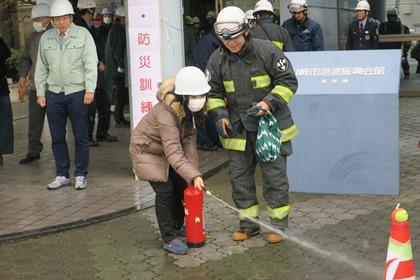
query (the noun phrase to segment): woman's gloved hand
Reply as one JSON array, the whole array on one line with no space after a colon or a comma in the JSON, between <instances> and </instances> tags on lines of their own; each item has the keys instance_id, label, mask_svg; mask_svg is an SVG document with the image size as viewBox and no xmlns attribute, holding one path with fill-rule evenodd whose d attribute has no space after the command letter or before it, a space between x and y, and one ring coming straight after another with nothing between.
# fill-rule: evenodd
<instances>
[{"instance_id":1,"label":"woman's gloved hand","mask_svg":"<svg viewBox=\"0 0 420 280\"><path fill-rule=\"evenodd\" d=\"M200 190L202 190L202 189L204 186L204 182L201 176L196 176L198 177L195 177L193 181L194 187Z\"/></svg>"}]
</instances>

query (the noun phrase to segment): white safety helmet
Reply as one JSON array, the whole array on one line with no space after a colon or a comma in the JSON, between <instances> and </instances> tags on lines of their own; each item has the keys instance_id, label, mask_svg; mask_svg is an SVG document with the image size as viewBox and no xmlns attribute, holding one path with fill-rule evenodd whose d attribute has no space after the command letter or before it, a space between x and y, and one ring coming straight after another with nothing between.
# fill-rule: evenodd
<instances>
[{"instance_id":1,"label":"white safety helmet","mask_svg":"<svg viewBox=\"0 0 420 280\"><path fill-rule=\"evenodd\" d=\"M50 8L51 6L54 1L55 0L37 0L36 2L37 6L39 4L47 4Z\"/></svg>"},{"instance_id":2,"label":"white safety helmet","mask_svg":"<svg viewBox=\"0 0 420 280\"><path fill-rule=\"evenodd\" d=\"M179 95L185 95L194 96L201 95L205 94L209 92L211 88L208 83L208 81L205 75L199 68L192 66L188 66L181 69L177 74L175 78L175 93Z\"/></svg>"},{"instance_id":3,"label":"white safety helmet","mask_svg":"<svg viewBox=\"0 0 420 280\"><path fill-rule=\"evenodd\" d=\"M251 20L255 20L254 11L255 10L247 10L245 13L245 15L246 19L250 21Z\"/></svg>"},{"instance_id":4,"label":"white safety helmet","mask_svg":"<svg viewBox=\"0 0 420 280\"><path fill-rule=\"evenodd\" d=\"M214 29L216 34L219 38L223 40L230 39L237 37L244 32L245 32L248 27L248 23L246 19L245 13L239 8L235 6L228 6L221 10L214 25Z\"/></svg>"},{"instance_id":5,"label":"white safety helmet","mask_svg":"<svg viewBox=\"0 0 420 280\"><path fill-rule=\"evenodd\" d=\"M111 7L107 7L103 8L101 13L102 15L107 14L111 14L113 15L114 13L114 9Z\"/></svg>"},{"instance_id":6,"label":"white safety helmet","mask_svg":"<svg viewBox=\"0 0 420 280\"><path fill-rule=\"evenodd\" d=\"M118 6L115 12L115 15L121 17L125 17L125 10L124 6Z\"/></svg>"},{"instance_id":7,"label":"white safety helmet","mask_svg":"<svg viewBox=\"0 0 420 280\"><path fill-rule=\"evenodd\" d=\"M200 19L197 17L193 17L192 19L192 23L195 24L196 24L200 23Z\"/></svg>"},{"instance_id":8,"label":"white safety helmet","mask_svg":"<svg viewBox=\"0 0 420 280\"><path fill-rule=\"evenodd\" d=\"M355 10L355 11L362 10L369 11L370 13L370 6L368 2L363 0L358 2L356 7Z\"/></svg>"},{"instance_id":9,"label":"white safety helmet","mask_svg":"<svg viewBox=\"0 0 420 280\"><path fill-rule=\"evenodd\" d=\"M78 9L80 10L87 9L96 8L96 5L97 6L95 1L93 0L79 0L77 6Z\"/></svg>"},{"instance_id":10,"label":"white safety helmet","mask_svg":"<svg viewBox=\"0 0 420 280\"><path fill-rule=\"evenodd\" d=\"M289 12L292 13L298 13L304 11L305 11L308 9L308 5L306 2L306 0L291 0L291 1L288 6Z\"/></svg>"},{"instance_id":11,"label":"white safety helmet","mask_svg":"<svg viewBox=\"0 0 420 280\"><path fill-rule=\"evenodd\" d=\"M259 0L255 5L254 10L254 14L260 12L264 11L273 13L273 8L272 4L269 1L265 0Z\"/></svg>"},{"instance_id":12,"label":"white safety helmet","mask_svg":"<svg viewBox=\"0 0 420 280\"><path fill-rule=\"evenodd\" d=\"M56 17L60 16L69 15L69 14L74 15L74 11L72 6L70 2L67 0L55 0L51 6L50 11L50 16L52 17Z\"/></svg>"},{"instance_id":13,"label":"white safety helmet","mask_svg":"<svg viewBox=\"0 0 420 280\"><path fill-rule=\"evenodd\" d=\"M216 14L214 10L209 10L207 13L206 19L212 19L216 18Z\"/></svg>"},{"instance_id":14,"label":"white safety helmet","mask_svg":"<svg viewBox=\"0 0 420 280\"><path fill-rule=\"evenodd\" d=\"M33 7L31 13L31 19L33 19L43 17L49 17L50 15L50 9L48 5L43 3L39 4L38 4Z\"/></svg>"}]
</instances>

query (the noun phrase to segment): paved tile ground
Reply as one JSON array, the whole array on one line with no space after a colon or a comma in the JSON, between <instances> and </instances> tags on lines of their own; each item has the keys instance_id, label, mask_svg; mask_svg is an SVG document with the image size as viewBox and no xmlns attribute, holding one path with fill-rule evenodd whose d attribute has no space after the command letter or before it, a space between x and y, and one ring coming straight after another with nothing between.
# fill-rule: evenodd
<instances>
[{"instance_id":1,"label":"paved tile ground","mask_svg":"<svg viewBox=\"0 0 420 280\"><path fill-rule=\"evenodd\" d=\"M129 128L112 128L112 134L119 137L119 141L115 143L103 143L98 147L90 148L90 164L88 180L88 189L81 191L75 191L73 186L53 191L47 191L46 186L55 176L55 165L51 149L51 141L46 127L42 139L44 145L44 150L41 155L42 159L29 165L19 165L18 161L25 156L27 149L26 131L27 127L27 105L23 103L12 103L15 114L15 154L4 156L4 165L0 167L0 240L43 229L87 220L96 217L106 215L126 209L135 207L139 209L152 206L154 202L154 193L148 183L134 180L131 168L131 163L128 152L129 134ZM213 152L200 152L200 167L204 174L225 163L227 159L225 151ZM68 136L68 140L71 160L73 158L74 148L72 137ZM70 179L74 182L74 176ZM72 161L70 166L74 166Z\"/></svg>"},{"instance_id":2,"label":"paved tile ground","mask_svg":"<svg viewBox=\"0 0 420 280\"><path fill-rule=\"evenodd\" d=\"M292 238L278 245L265 245L262 236L240 243L230 241L230 233L237 225L237 215L206 196L205 201L205 220L208 233L207 245L199 249L190 249L188 256L174 256L163 251L152 208L122 217L90 226L44 236L34 239L0 245L0 279L208 279L367 279L382 279L383 268L386 256L389 233L390 213L398 202L409 211L412 243L416 267L420 268L420 161L420 150L415 145L420 136L420 123L419 116L420 98L400 98L401 140L401 194L397 196L368 196L307 194L295 193L291 194L292 211L290 217L290 228L286 233ZM231 204L231 192L227 170L223 170L206 181L207 187L224 200ZM302 241L316 250L299 245ZM264 210L261 215L263 220L267 220ZM261 186L261 179L258 175L257 184Z\"/></svg>"}]
</instances>

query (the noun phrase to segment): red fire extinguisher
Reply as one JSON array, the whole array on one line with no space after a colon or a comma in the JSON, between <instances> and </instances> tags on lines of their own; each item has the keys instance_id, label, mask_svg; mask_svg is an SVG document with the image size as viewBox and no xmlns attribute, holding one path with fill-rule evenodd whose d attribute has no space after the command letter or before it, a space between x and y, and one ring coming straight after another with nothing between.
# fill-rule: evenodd
<instances>
[{"instance_id":1,"label":"red fire extinguisher","mask_svg":"<svg viewBox=\"0 0 420 280\"><path fill-rule=\"evenodd\" d=\"M184 192L184 206L185 210L186 232L186 237L187 245L190 247L196 248L204 246L206 238L203 217L203 191L196 188L192 185L188 185Z\"/></svg>"}]
</instances>

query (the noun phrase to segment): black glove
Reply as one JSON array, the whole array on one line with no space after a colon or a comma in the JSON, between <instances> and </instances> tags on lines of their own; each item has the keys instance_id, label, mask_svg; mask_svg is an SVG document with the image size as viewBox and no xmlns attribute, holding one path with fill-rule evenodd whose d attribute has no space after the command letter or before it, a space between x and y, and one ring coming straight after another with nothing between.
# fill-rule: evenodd
<instances>
[{"instance_id":1,"label":"black glove","mask_svg":"<svg viewBox=\"0 0 420 280\"><path fill-rule=\"evenodd\" d=\"M267 111L263 109L259 106L255 105L254 106L250 108L247 112L247 117L257 117L257 114L260 112L265 112Z\"/></svg>"},{"instance_id":2,"label":"black glove","mask_svg":"<svg viewBox=\"0 0 420 280\"><path fill-rule=\"evenodd\" d=\"M233 129L229 119L227 118L220 118L216 123L216 129L219 135L223 138L228 138L229 136L230 131Z\"/></svg>"}]
</instances>

